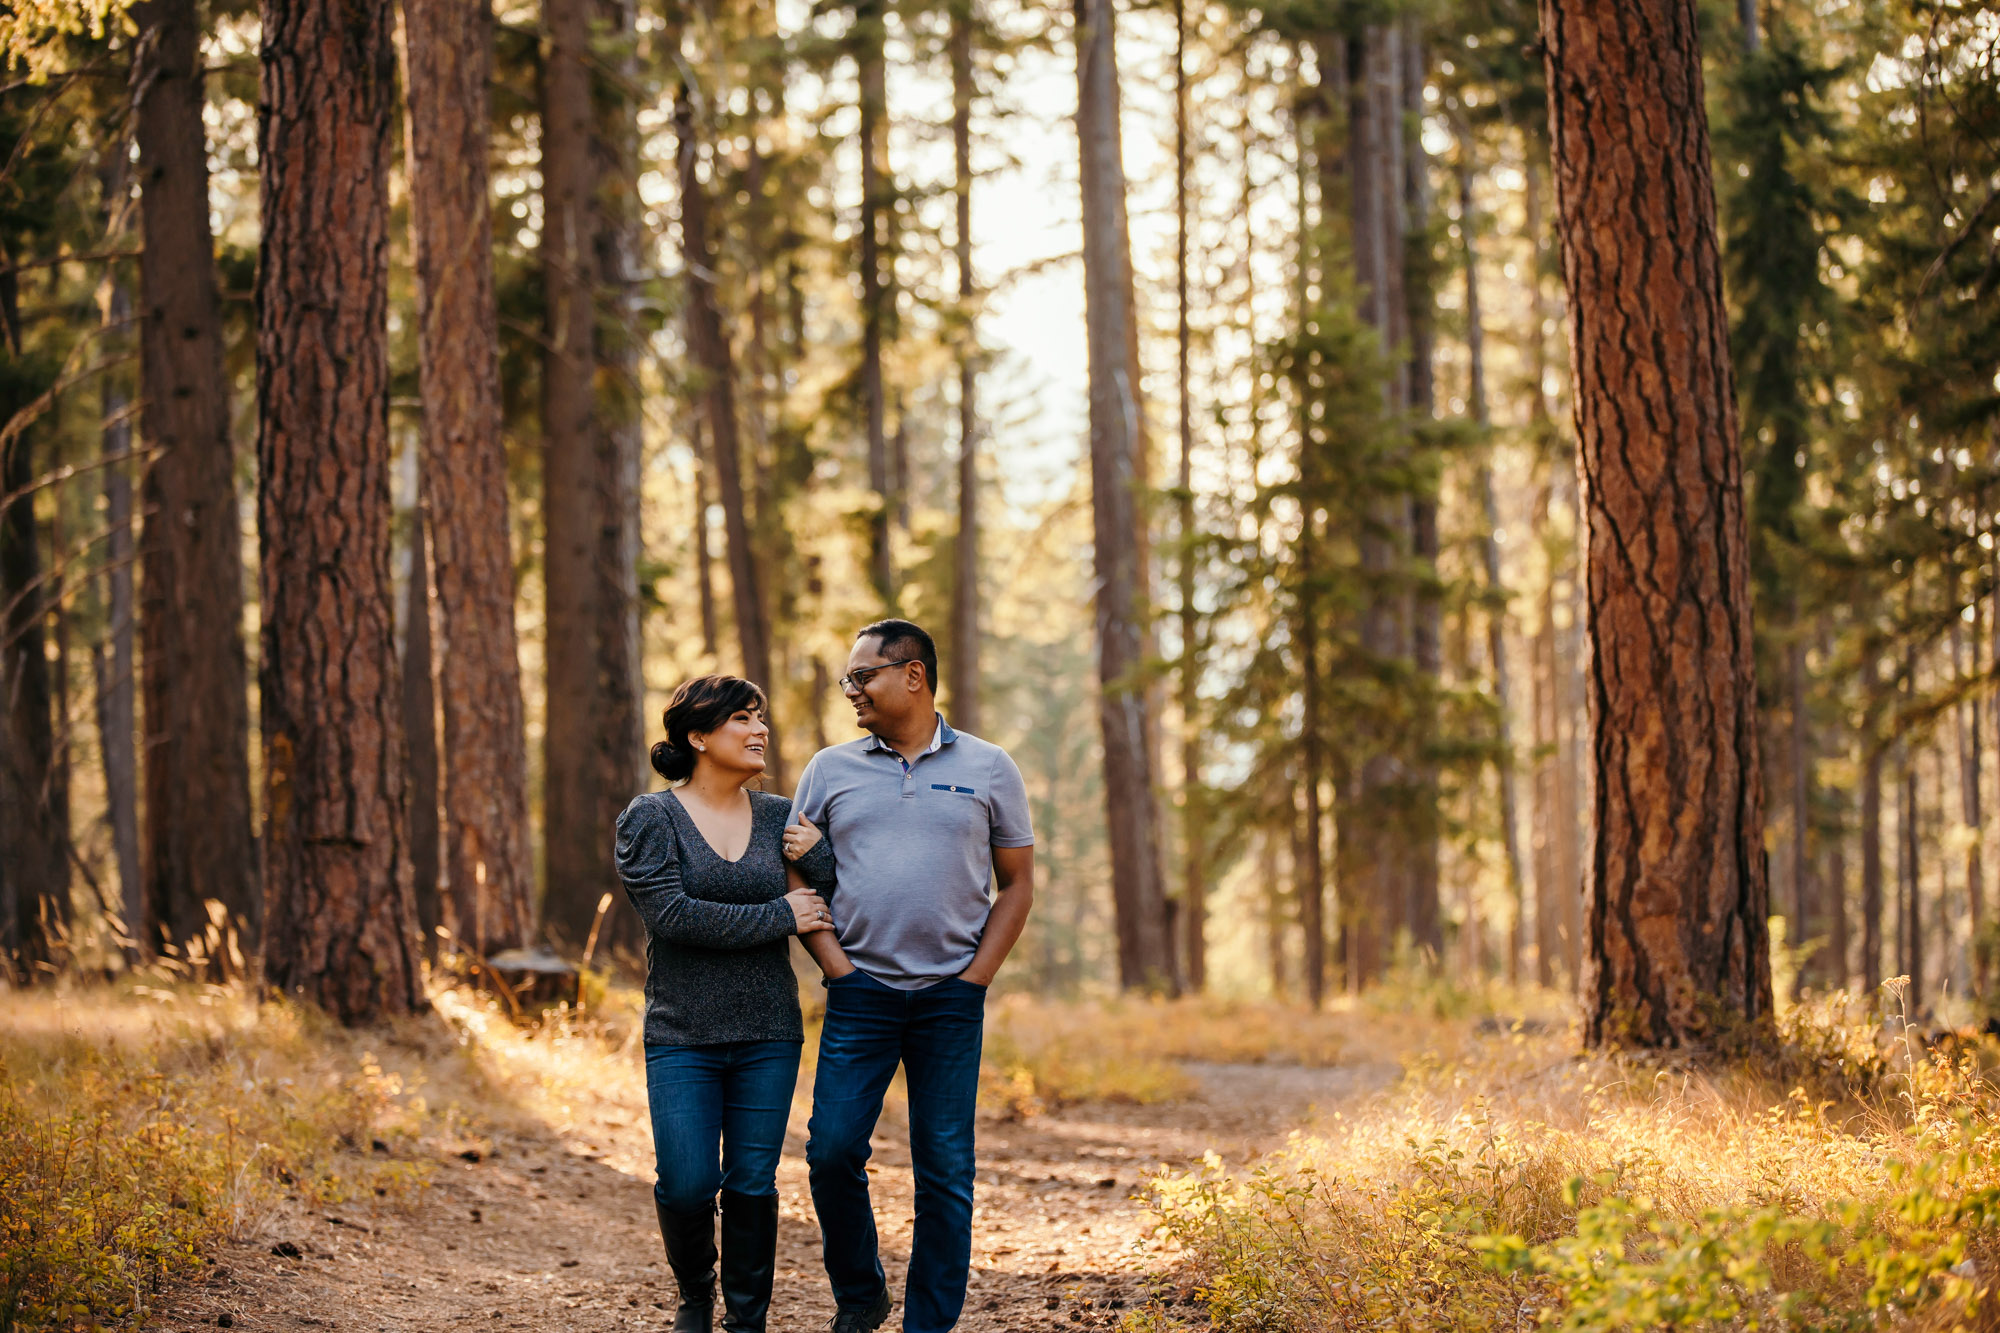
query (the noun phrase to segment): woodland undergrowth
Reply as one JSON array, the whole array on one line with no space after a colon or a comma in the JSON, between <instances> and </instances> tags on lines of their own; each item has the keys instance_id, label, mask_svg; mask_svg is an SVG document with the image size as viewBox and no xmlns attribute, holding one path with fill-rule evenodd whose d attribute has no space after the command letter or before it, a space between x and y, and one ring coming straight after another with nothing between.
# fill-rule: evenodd
<instances>
[{"instance_id":1,"label":"woodland undergrowth","mask_svg":"<svg viewBox=\"0 0 2000 1333\"><path fill-rule=\"evenodd\" d=\"M321 1208L357 1201L396 1207L420 1191L441 1155L488 1152L497 1134L548 1119L591 1084L631 1024L552 1023L524 1032L503 1021L490 998L455 988L433 992L436 1012L356 1033L289 1003L255 1000L244 987L194 983L165 971L148 979L0 993L0 1332L145 1328L153 1297L168 1280L195 1275L223 1239L258 1240L291 1207Z\"/></svg>"},{"instance_id":2,"label":"woodland undergrowth","mask_svg":"<svg viewBox=\"0 0 2000 1333\"><path fill-rule=\"evenodd\" d=\"M1160 1175L1150 1187L1161 1231L1181 1254L1172 1296L1127 1319L1129 1333L1193 1326L1270 1333L1357 1329L2000 1329L1991 1289L2000 1270L2000 1091L1987 1073L2000 1051L1983 1037L1923 1043L1901 1019L1838 993L1792 1008L1761 1041L1706 1060L1582 1054L1564 1025L1459 1020L1437 1023L1392 1090L1326 1118L1250 1169L1231 1169L1212 1155L1197 1169Z\"/></svg>"},{"instance_id":3,"label":"woodland undergrowth","mask_svg":"<svg viewBox=\"0 0 2000 1333\"><path fill-rule=\"evenodd\" d=\"M511 1021L497 999L438 976L430 991L433 1013L355 1033L293 1004L256 999L245 987L198 983L167 966L110 985L63 982L50 989L0 992L0 1331L141 1329L163 1284L196 1275L222 1240L261 1242L280 1233L288 1210L366 1202L395 1207L417 1195L441 1157L512 1152L521 1136L571 1141L643 1172L642 995L595 973L586 978L584 1011L559 1010L525 1026ZM1060 1005L1018 995L996 997L980 1094L988 1112L1017 1119L1083 1101L1155 1102L1182 1095L1193 1085L1180 1060L1256 1060L1330 1064L1343 1054L1337 1021L1307 1020L1281 1006L1116 1001ZM804 1110L818 1015L808 986Z\"/></svg>"}]
</instances>

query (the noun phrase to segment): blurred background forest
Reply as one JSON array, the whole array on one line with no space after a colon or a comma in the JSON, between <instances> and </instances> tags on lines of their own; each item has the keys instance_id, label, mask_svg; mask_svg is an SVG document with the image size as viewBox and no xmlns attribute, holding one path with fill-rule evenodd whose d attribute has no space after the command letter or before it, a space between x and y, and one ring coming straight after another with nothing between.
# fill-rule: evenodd
<instances>
[{"instance_id":1,"label":"blurred background forest","mask_svg":"<svg viewBox=\"0 0 2000 1333\"><path fill-rule=\"evenodd\" d=\"M813 749L853 734L837 679L855 627L895 612L938 635L949 719L1012 750L1033 798L1042 885L1009 983L1058 996L1114 986L1319 1001L1411 968L1567 987L1578 973L1592 788L1577 476L1543 64L1533 7L1518 0L1325 0L1017 5L977 0L581 0L377 3L336 21L300 0L148 0L126 9L43 0L0 15L11 62L0 97L0 698L0 931L16 977L120 970L164 949L226 973L346 901L386 933L355 932L376 980L321 996L341 1013L398 1008L381 961L413 941L479 956L537 940L629 958L640 942L609 868L611 819L648 781L643 748L675 683L717 669L766 684L779 740L766 788L784 792ZM1771 909L1784 920L1779 987L1910 982L1915 1007L1964 1002L1989 984L2000 855L2000 550L2000 11L1954 0L1746 0L1703 6L1701 40L1748 502ZM342 951L326 938L281 943L287 959Z\"/></svg>"}]
</instances>

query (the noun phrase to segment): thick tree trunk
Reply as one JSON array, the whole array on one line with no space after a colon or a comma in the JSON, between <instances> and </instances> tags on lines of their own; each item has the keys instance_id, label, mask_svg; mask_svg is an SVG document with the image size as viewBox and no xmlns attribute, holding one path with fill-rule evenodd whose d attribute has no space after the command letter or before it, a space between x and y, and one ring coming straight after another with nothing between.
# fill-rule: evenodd
<instances>
[{"instance_id":1,"label":"thick tree trunk","mask_svg":"<svg viewBox=\"0 0 2000 1333\"><path fill-rule=\"evenodd\" d=\"M260 590L266 976L275 990L314 1002L349 1024L425 1008L407 840L407 792L390 571L392 519L386 342L390 121L396 81L388 4L341 11L322 0L265 0L262 9L260 162L263 229L257 285L257 328Z\"/></svg>"},{"instance_id":2,"label":"thick tree trunk","mask_svg":"<svg viewBox=\"0 0 2000 1333\"><path fill-rule=\"evenodd\" d=\"M1590 1042L1674 1046L1703 1042L1721 1017L1755 1021L1771 1013L1765 864L1745 515L1694 0L1540 0L1546 67L1585 492L1595 813L1582 991Z\"/></svg>"},{"instance_id":3,"label":"thick tree trunk","mask_svg":"<svg viewBox=\"0 0 2000 1333\"><path fill-rule=\"evenodd\" d=\"M424 410L422 486L435 575L438 633L436 682L443 714L444 820L442 858L459 940L482 955L527 943L533 922L533 865L529 841L525 724L514 615L515 597L500 399L498 336L487 163L492 21L486 0L404 0L408 72L408 162L419 307L420 379Z\"/></svg>"},{"instance_id":4,"label":"thick tree trunk","mask_svg":"<svg viewBox=\"0 0 2000 1333\"><path fill-rule=\"evenodd\" d=\"M0 447L0 497L15 496L11 503L0 502L0 904L9 909L0 918L0 964L24 982L49 981L60 962L61 942L71 917L64 809L58 800L56 739L52 716L53 690L45 634L48 599L38 542L33 442L39 433L31 428ZM10 271L0 275L0 319L9 360L21 356L16 276ZM0 421L12 418L30 395L18 393L0 394Z\"/></svg>"},{"instance_id":5,"label":"thick tree trunk","mask_svg":"<svg viewBox=\"0 0 2000 1333\"><path fill-rule=\"evenodd\" d=\"M887 123L884 7L880 0L860 0L855 9L856 56L859 85L861 197L857 258L860 270L863 335L861 378L870 487L876 494L876 509L871 518L871 568L882 603L893 606L897 594L890 528L893 494L888 447L883 351L892 296L884 274L885 231L892 225L891 190L886 154Z\"/></svg>"},{"instance_id":6,"label":"thick tree trunk","mask_svg":"<svg viewBox=\"0 0 2000 1333\"><path fill-rule=\"evenodd\" d=\"M409 841L414 901L422 947L427 956L436 956L437 927L443 922L440 893L440 798L437 712L431 620L431 566L420 480L409 510L410 531L403 622L401 714L408 758ZM459 938L470 941L477 920L459 916L452 927ZM413 473L422 465L411 459Z\"/></svg>"},{"instance_id":7,"label":"thick tree trunk","mask_svg":"<svg viewBox=\"0 0 2000 1333\"><path fill-rule=\"evenodd\" d=\"M211 231L197 7L193 0L149 0L132 11L139 28L132 64L132 97L142 203L143 249L139 267L142 433L159 452L144 476L140 598L144 725L146 943L184 944L209 925L204 900L221 901L235 922L247 954L257 949L262 912L250 800L248 674L243 637L243 553Z\"/></svg>"},{"instance_id":8,"label":"thick tree trunk","mask_svg":"<svg viewBox=\"0 0 2000 1333\"><path fill-rule=\"evenodd\" d=\"M1144 603L1146 572L1136 538L1141 514L1135 458L1141 408L1131 366L1132 277L1120 140L1114 9L1109 0L1076 0L1078 107L1090 396L1089 410L1101 730L1121 987L1173 991L1179 988L1162 874L1144 678L1147 613Z\"/></svg>"},{"instance_id":9,"label":"thick tree trunk","mask_svg":"<svg viewBox=\"0 0 2000 1333\"><path fill-rule=\"evenodd\" d=\"M979 735L981 724L980 677L981 622L977 396L978 345L975 329L975 293L971 237L971 107L974 90L972 0L957 0L950 12L949 56L952 74L955 218L954 247L961 323L957 330L959 391L958 522L955 544L951 636L950 693L952 714L960 728Z\"/></svg>"},{"instance_id":10,"label":"thick tree trunk","mask_svg":"<svg viewBox=\"0 0 2000 1333\"><path fill-rule=\"evenodd\" d=\"M617 247L601 196L611 189L593 84L592 26L607 16L593 0L546 0L541 152L544 204L541 257L547 297L547 340L543 363L543 433L547 694L544 765L546 878L543 918L546 933L569 948L583 947L603 893L614 895L598 948L636 947L641 927L618 889L609 831L622 807L645 786L636 559L636 440L611 397L628 393L628 386L603 384L616 376L615 331L599 337L599 297L606 247ZM614 319L625 317L621 294L607 295Z\"/></svg>"},{"instance_id":11,"label":"thick tree trunk","mask_svg":"<svg viewBox=\"0 0 2000 1333\"><path fill-rule=\"evenodd\" d=\"M139 832L134 577L134 497L129 460L133 444L128 381L121 374L106 377L101 403L104 425L101 442L105 512L109 535L106 547L105 635L91 650L96 711L105 786L106 810L119 886L119 906L129 944L126 949L128 963L135 963L154 940L145 927L145 897ZM130 294L122 273L115 269L104 284L102 317L106 326L122 326L132 317ZM126 179L122 155L113 176L122 207Z\"/></svg>"}]
</instances>

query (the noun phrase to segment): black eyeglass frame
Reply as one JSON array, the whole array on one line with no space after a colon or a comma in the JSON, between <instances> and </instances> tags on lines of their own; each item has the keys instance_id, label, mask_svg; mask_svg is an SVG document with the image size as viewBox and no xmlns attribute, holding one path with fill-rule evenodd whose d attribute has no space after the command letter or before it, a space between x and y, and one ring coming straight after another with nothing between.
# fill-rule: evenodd
<instances>
[{"instance_id":1,"label":"black eyeglass frame","mask_svg":"<svg viewBox=\"0 0 2000 1333\"><path fill-rule=\"evenodd\" d=\"M856 668L839 678L837 684L844 692L851 684L856 692L864 692L869 681L880 671L921 661L919 659L902 659L897 661Z\"/></svg>"}]
</instances>

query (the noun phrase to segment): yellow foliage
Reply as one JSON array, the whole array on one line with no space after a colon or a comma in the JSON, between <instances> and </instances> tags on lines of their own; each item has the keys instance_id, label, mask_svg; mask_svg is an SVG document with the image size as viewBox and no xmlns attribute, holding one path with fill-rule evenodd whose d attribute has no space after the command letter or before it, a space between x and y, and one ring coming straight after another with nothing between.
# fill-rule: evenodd
<instances>
[{"instance_id":1,"label":"yellow foliage","mask_svg":"<svg viewBox=\"0 0 2000 1333\"><path fill-rule=\"evenodd\" d=\"M127 23L126 14L130 0L11 0L0 8L0 52L4 52L8 70L25 69L31 79L39 83L51 76L63 57L64 38L81 37L102 41L111 27Z\"/></svg>"}]
</instances>

